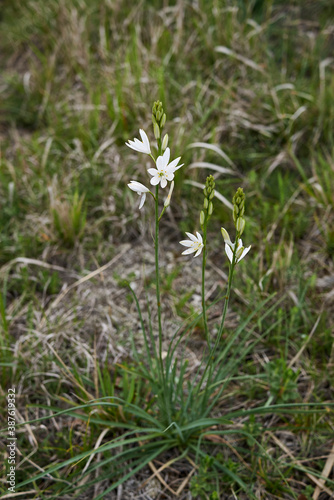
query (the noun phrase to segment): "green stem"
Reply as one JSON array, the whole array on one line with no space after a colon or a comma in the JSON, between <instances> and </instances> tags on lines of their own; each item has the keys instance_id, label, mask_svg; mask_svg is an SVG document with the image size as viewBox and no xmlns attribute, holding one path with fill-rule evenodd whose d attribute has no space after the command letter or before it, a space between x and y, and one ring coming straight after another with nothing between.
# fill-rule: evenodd
<instances>
[{"instance_id":1,"label":"green stem","mask_svg":"<svg viewBox=\"0 0 334 500\"><path fill-rule=\"evenodd\" d=\"M215 344L213 349L212 354L213 355L217 348L220 342L223 331L226 316L228 308L228 306L231 290L233 278L234 271L236 263L236 253L238 246L239 234L237 233L234 249L233 254L232 262L230 266L229 271L227 291L225 298L221 324L218 332Z\"/></svg>"},{"instance_id":2,"label":"green stem","mask_svg":"<svg viewBox=\"0 0 334 500\"><path fill-rule=\"evenodd\" d=\"M228 306L231 290L235 265L235 254L233 254L233 259L229 269L228 283L227 290L225 298L224 306L222 315L222 319L221 324L219 328L216 340L213 351L214 352L218 346L220 342L223 331L226 316L228 308Z\"/></svg>"},{"instance_id":3,"label":"green stem","mask_svg":"<svg viewBox=\"0 0 334 500\"><path fill-rule=\"evenodd\" d=\"M156 293L158 316L158 321L159 343L159 359L163 377L164 373L162 355L162 324L161 313L160 290L160 285L159 262L159 214L158 212L159 208L158 204L159 200L159 183L156 187L155 202L155 260L156 282Z\"/></svg>"},{"instance_id":4,"label":"green stem","mask_svg":"<svg viewBox=\"0 0 334 500\"><path fill-rule=\"evenodd\" d=\"M208 327L206 310L205 295L205 270L207 258L207 219L204 223L203 228L203 242L204 246L203 250L202 269L202 310L204 325L206 341L210 352L211 354L211 348Z\"/></svg>"},{"instance_id":5,"label":"green stem","mask_svg":"<svg viewBox=\"0 0 334 500\"><path fill-rule=\"evenodd\" d=\"M200 392L202 384L204 382L208 369L210 374L208 374L205 392L207 392L213 372L215 364L214 361L214 355L219 345L223 331L226 316L228 307L229 299L231 291L234 270L236 263L236 253L239 235L237 234L233 255L232 262L229 269L228 283L227 288L222 316L222 319L214 346L212 350L210 348L210 355L205 369L198 386Z\"/></svg>"}]
</instances>

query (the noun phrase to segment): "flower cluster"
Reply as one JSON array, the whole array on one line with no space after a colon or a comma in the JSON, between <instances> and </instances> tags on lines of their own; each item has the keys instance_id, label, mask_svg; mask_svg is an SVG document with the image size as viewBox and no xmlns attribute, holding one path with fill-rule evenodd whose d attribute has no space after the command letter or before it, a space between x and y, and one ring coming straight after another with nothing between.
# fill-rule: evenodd
<instances>
[{"instance_id":1,"label":"flower cluster","mask_svg":"<svg viewBox=\"0 0 334 500\"><path fill-rule=\"evenodd\" d=\"M184 165L179 165L180 157L170 161L170 148L167 147L168 141L168 135L166 134L161 142L160 137L162 129L166 121L166 116L160 101L155 101L152 112L152 118L155 138L157 138L159 150L164 152L158 156L156 161L152 155L150 143L147 135L143 129L139 130L141 141L138 139L130 140L125 144L132 149L138 152L150 155L154 161L156 168L149 168L148 172L151 177L150 184L157 187L160 183L161 188L165 188L168 182L172 182L176 171ZM141 209L146 199L146 193L150 193L154 198L154 194L144 185L136 181L131 181L127 186L141 196L140 201L139 209ZM172 184L165 203L165 207L169 205L170 199L174 184Z\"/></svg>"},{"instance_id":2,"label":"flower cluster","mask_svg":"<svg viewBox=\"0 0 334 500\"><path fill-rule=\"evenodd\" d=\"M175 159L170 161L171 153L168 144L168 137L167 133L161 140L161 133L166 121L166 116L161 101L156 101L153 106L152 111L152 120L154 133L157 143L159 155L156 159L152 156L150 143L147 135L143 129L139 129L140 139L129 140L126 144L129 148L141 153L147 154L155 161L155 168L149 168L147 172L151 176L150 180L150 184L158 189L159 185L163 189L171 182L169 192L165 200L163 210L160 216L157 220L159 221L165 210L169 206L174 186L174 180L175 172L184 165L179 165L181 157ZM249 251L251 246L244 248L241 236L245 228L245 221L244 217L245 207L245 196L242 188L238 188L233 198L233 219L237 233L235 243L232 242L226 229L221 228L222 235L225 243L225 252L233 268L235 264L242 260ZM189 239L180 241L180 244L188 248L181 254L186 255L194 253L194 257L199 256L206 245L206 231L207 223L213 211L213 203L215 183L212 175L207 177L204 192L204 203L203 208L200 213L200 224L203 230L203 236L197 231L196 235L186 232ZM155 195L143 184L132 179L128 185L131 190L137 193L140 197L139 209L142 208L145 202L147 193L151 194L158 204L157 190Z\"/></svg>"},{"instance_id":3,"label":"flower cluster","mask_svg":"<svg viewBox=\"0 0 334 500\"><path fill-rule=\"evenodd\" d=\"M233 199L233 218L237 232L236 240L235 243L232 242L228 233L225 228L221 228L222 235L225 243L225 252L231 264L234 265L241 261L247 254L251 248L251 246L245 248L240 237L245 227L245 220L243 217L245 209L245 196L241 187L237 191ZM204 207L200 214L200 223L205 232L205 224L212 213L213 209L212 200L214 196L214 180L212 176L209 176L206 181L206 185L204 191L205 198L204 201ZM189 248L181 254L186 254L195 253L194 257L197 257L201 252L204 246L203 239L200 233L196 232L196 236L187 232L188 240L184 240L180 241L180 244Z\"/></svg>"}]
</instances>

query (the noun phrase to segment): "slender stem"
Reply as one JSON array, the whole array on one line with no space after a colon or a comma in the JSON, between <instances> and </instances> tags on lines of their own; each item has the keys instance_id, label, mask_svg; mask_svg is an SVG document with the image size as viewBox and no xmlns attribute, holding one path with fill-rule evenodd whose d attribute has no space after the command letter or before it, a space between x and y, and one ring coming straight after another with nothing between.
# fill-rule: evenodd
<instances>
[{"instance_id":1,"label":"slender stem","mask_svg":"<svg viewBox=\"0 0 334 500\"><path fill-rule=\"evenodd\" d=\"M220 342L223 331L226 316L228 307L232 284L234 271L236 263L236 252L238 247L239 233L237 233L234 249L233 254L232 262L230 266L228 280L227 292L225 298L224 306L222 316L221 324L219 329L214 347L212 353L213 354L216 350Z\"/></svg>"},{"instance_id":2,"label":"slender stem","mask_svg":"<svg viewBox=\"0 0 334 500\"><path fill-rule=\"evenodd\" d=\"M226 293L223 311L222 316L221 325L220 325L216 339L215 345L213 351L215 351L218 346L220 342L223 331L226 315L227 313L229 300L230 296L234 270L235 266L235 256L233 253L233 258L232 263L230 266L228 280L227 292Z\"/></svg>"},{"instance_id":3,"label":"slender stem","mask_svg":"<svg viewBox=\"0 0 334 500\"><path fill-rule=\"evenodd\" d=\"M223 311L221 324L219 328L216 340L214 346L212 350L210 348L210 355L206 366L198 386L199 392L202 384L205 379L208 369L210 374L208 374L205 392L207 392L210 381L213 374L213 370L215 365L214 360L214 355L219 345L223 331L226 316L228 307L229 299L231 291L234 270L236 263L236 253L238 241L238 233L237 236L233 253L232 263L231 264L229 270L228 282Z\"/></svg>"},{"instance_id":4,"label":"slender stem","mask_svg":"<svg viewBox=\"0 0 334 500\"><path fill-rule=\"evenodd\" d=\"M202 267L202 311L204 324L205 334L206 339L209 350L211 353L211 348L208 327L206 310L205 295L205 270L207 258L207 219L204 223L203 228L203 242L204 246L203 250Z\"/></svg>"},{"instance_id":5,"label":"slender stem","mask_svg":"<svg viewBox=\"0 0 334 500\"><path fill-rule=\"evenodd\" d=\"M156 186L155 203L155 260L156 282L156 294L158 314L159 342L159 355L160 363L163 370L162 353L162 326L161 313L160 290L160 285L159 262L159 216L158 212L159 190L159 185Z\"/></svg>"}]
</instances>

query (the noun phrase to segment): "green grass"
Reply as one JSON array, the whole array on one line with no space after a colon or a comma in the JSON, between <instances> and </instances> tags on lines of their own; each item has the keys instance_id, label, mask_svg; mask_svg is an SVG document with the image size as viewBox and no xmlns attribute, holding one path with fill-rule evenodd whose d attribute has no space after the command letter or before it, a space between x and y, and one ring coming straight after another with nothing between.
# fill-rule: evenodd
<instances>
[{"instance_id":1,"label":"green grass","mask_svg":"<svg viewBox=\"0 0 334 500\"><path fill-rule=\"evenodd\" d=\"M8 387L16 387L18 409L23 420L44 418L30 432L23 426L16 431L23 459L16 478L20 483L41 476L25 488L35 491L28 498L63 498L78 498L77 482L85 477L79 493L93 499L124 480L124 495L131 496L131 473L139 486L153 473L147 464L152 460L156 468L175 459L167 470L174 492L185 481L180 498L190 490L195 498L246 498L242 483L263 499L312 497L316 478L322 473L331 448L332 414L327 405L333 400L333 366L334 200L333 127L334 123L333 6L331 1L267 1L153 2L131 5L123 0L111 1L3 0L1 9L0 116L0 330L0 394L5 397ZM139 351L144 350L133 300L118 282L125 278L136 285L141 306L153 298L155 285L150 257L152 211L148 202L140 213L137 209L137 196L125 186L133 178L145 183L146 158L136 155L123 144L137 135L139 127L151 134L151 105L160 98L167 113L166 129L174 157L181 155L185 166L177 172L170 214L161 226L164 269L162 286L163 310L170 337L177 323L188 329L189 369L194 371L203 351L203 318L197 318L199 277L180 256L184 232L199 229L200 190L186 181L202 183L211 172L215 177L217 191L229 201L240 184L246 193L247 226L243 239L252 249L238 269L221 349L260 302L270 297L271 315L255 314L244 332L252 346L246 355L242 337L230 349L231 360L245 352L245 358L217 403L215 417L233 413L233 427L222 426L221 442L203 435L202 448L190 441L188 456L176 445L170 450L173 434L146 440L141 461L136 449L141 437L121 434L134 417L126 406L140 403L156 417L151 385L138 369L130 338ZM214 301L224 289L227 270L219 227L232 230L230 210L216 199L209 233L208 301ZM251 409L268 403L319 403L318 413L251 414ZM84 471L85 461L60 471L60 463L93 449L100 437L107 450ZM91 400L113 395L125 401L124 405L75 409ZM115 464L116 451L107 444L114 435L125 442L119 470ZM219 303L208 310L211 331L218 327ZM48 408L71 409L71 414L50 419ZM200 162L230 169L230 174L197 166ZM110 268L85 280L89 273L110 262ZM39 470L48 466L53 470L53 482ZM102 435L112 422L118 422L120 427ZM143 424L141 413L134 418L138 428ZM333 491L331 475L324 486ZM216 145L220 150L191 144ZM0 483L0 491L6 493L6 483ZM6 413L0 417L4 428Z\"/></svg>"}]
</instances>

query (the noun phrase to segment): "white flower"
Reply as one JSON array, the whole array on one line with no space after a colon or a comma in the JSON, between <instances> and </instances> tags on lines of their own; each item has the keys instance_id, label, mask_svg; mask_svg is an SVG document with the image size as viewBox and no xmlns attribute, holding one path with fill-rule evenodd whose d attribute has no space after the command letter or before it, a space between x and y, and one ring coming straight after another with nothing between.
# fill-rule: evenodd
<instances>
[{"instance_id":1,"label":"white flower","mask_svg":"<svg viewBox=\"0 0 334 500\"><path fill-rule=\"evenodd\" d=\"M142 184L136 181L130 181L130 182L128 185L129 188L134 191L138 193L137 194L141 196L140 202L139 209L141 209L145 201L147 192L150 192L148 188L147 188Z\"/></svg>"},{"instance_id":2,"label":"white flower","mask_svg":"<svg viewBox=\"0 0 334 500\"><path fill-rule=\"evenodd\" d=\"M235 243L232 243L229 236L228 232L223 228L221 228L221 230L225 243L225 251L229 260L232 265L233 258L233 254L235 246ZM244 258L251 248L251 246L245 248L242 243L242 239L239 239L235 257L235 263L237 263Z\"/></svg>"},{"instance_id":3,"label":"white flower","mask_svg":"<svg viewBox=\"0 0 334 500\"><path fill-rule=\"evenodd\" d=\"M186 232L187 237L188 236L189 240L184 240L180 241L180 244L189 248L183 252L182 251L182 255L190 254L195 252L197 253L193 256L196 257L202 252L203 246L203 241L202 237L199 232L196 232L196 236L190 233Z\"/></svg>"},{"instance_id":4,"label":"white flower","mask_svg":"<svg viewBox=\"0 0 334 500\"><path fill-rule=\"evenodd\" d=\"M172 181L174 177L174 172L178 169L184 165L177 166L179 161L181 157L174 160L170 163L168 163L170 158L170 148L167 147L163 155L158 157L156 161L156 169L152 168L148 169L148 173L153 176L150 181L152 185L157 185L160 183L162 188L165 188L167 184L167 181Z\"/></svg>"},{"instance_id":5,"label":"white flower","mask_svg":"<svg viewBox=\"0 0 334 500\"><path fill-rule=\"evenodd\" d=\"M128 143L125 143L127 146L136 151L139 152L147 154L151 154L150 144L147 136L144 130L140 129L139 131L142 141L142 142L135 138L134 141L129 140Z\"/></svg>"}]
</instances>

